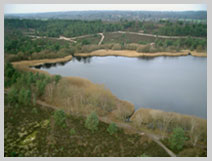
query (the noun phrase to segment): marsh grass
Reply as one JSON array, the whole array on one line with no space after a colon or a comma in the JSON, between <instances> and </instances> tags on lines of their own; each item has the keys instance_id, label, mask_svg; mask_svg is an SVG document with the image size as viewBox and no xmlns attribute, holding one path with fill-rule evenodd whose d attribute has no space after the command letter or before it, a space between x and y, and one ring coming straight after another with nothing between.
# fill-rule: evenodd
<instances>
[{"instance_id":1,"label":"marsh grass","mask_svg":"<svg viewBox=\"0 0 212 161\"><path fill-rule=\"evenodd\" d=\"M125 117L122 115L127 115L131 114L134 110L134 109L133 105L125 101L122 101L118 99L108 90L102 85L93 84L89 80L83 79L76 77L63 77L56 86L52 86L49 84L50 87L47 86L43 99L50 104L54 105L60 108L69 113L80 113L84 115L88 115L91 111L96 111L100 116L104 116L108 114L112 113L118 118ZM51 97L49 97L50 95L49 88L53 88L51 90ZM125 109L125 112L121 112L124 111ZM118 109L119 111L116 110Z\"/></svg>"},{"instance_id":2,"label":"marsh grass","mask_svg":"<svg viewBox=\"0 0 212 161\"><path fill-rule=\"evenodd\" d=\"M203 119L193 116L180 114L172 112L164 112L164 111L145 108L141 108L135 112L131 118L132 123L138 128L140 127L148 129L152 131L156 131L161 137L161 139L164 139L170 136L175 128L179 127L183 128L183 129L187 135L189 144L193 144L194 148L195 147L201 144L206 145L207 143L207 121Z\"/></svg>"}]
</instances>

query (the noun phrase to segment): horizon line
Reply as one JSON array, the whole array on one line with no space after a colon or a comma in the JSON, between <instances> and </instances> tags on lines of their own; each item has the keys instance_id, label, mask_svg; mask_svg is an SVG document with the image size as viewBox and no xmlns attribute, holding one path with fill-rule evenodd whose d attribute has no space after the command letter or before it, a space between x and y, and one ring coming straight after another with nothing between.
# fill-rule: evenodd
<instances>
[{"instance_id":1,"label":"horizon line","mask_svg":"<svg viewBox=\"0 0 212 161\"><path fill-rule=\"evenodd\" d=\"M107 11L111 12L109 11L113 12L112 11L124 12L128 11L126 12L207 12L207 10L192 10L176 11L172 10L168 11L167 9L167 11L155 10L73 10L75 11L71 10L67 11L69 10L65 11L58 11L42 12L36 12L20 13L4 13L4 15L13 15L17 14L15 15L22 14L38 14L51 13L55 13L62 12L60 13L69 12L90 12L94 11L94 12L98 11L96 12L101 11L99 12L103 11Z\"/></svg>"}]
</instances>

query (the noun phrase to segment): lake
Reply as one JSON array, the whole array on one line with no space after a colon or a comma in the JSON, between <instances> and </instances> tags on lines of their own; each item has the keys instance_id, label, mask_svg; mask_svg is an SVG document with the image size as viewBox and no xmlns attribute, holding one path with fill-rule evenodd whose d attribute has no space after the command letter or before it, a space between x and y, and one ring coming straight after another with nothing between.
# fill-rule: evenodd
<instances>
[{"instance_id":1,"label":"lake","mask_svg":"<svg viewBox=\"0 0 212 161\"><path fill-rule=\"evenodd\" d=\"M88 79L94 83L103 84L105 87L110 89L114 95L121 99L126 100L134 104L136 109L141 107L159 109L166 111L182 113L183 114L195 115L203 118L207 118L207 58L203 57L195 57L188 55L190 56L170 57L146 57L134 58L110 56L104 57L89 57L85 58L77 57L66 63L61 63L36 67L53 74L59 74L63 76L76 76Z\"/></svg>"}]
</instances>

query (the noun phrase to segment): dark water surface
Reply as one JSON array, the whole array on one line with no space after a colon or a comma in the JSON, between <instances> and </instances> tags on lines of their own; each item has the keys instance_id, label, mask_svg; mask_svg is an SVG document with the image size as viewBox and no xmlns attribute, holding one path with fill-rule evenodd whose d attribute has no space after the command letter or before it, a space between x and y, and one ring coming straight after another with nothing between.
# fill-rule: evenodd
<instances>
[{"instance_id":1,"label":"dark water surface","mask_svg":"<svg viewBox=\"0 0 212 161\"><path fill-rule=\"evenodd\" d=\"M59 74L63 76L77 76L88 79L95 83L104 84L106 88L110 89L114 95L121 99L129 101L134 104L136 109L140 107L152 108L192 115L195 115L203 118L207 118L207 58L190 56L172 57L137 58L118 57L112 56L106 57L75 58L69 62L61 64L54 64L52 67L50 64L40 67L43 70L47 71L52 74Z\"/></svg>"}]
</instances>

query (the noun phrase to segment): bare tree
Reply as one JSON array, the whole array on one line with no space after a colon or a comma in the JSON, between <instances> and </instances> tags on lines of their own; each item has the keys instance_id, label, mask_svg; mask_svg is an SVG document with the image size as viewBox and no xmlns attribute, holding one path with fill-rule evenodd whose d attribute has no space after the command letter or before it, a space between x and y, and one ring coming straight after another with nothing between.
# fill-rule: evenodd
<instances>
[{"instance_id":1,"label":"bare tree","mask_svg":"<svg viewBox=\"0 0 212 161\"><path fill-rule=\"evenodd\" d=\"M198 129L198 125L197 121L193 118L192 117L191 122L190 137L193 147L194 145L195 147L199 139L200 135L200 129Z\"/></svg>"},{"instance_id":2,"label":"bare tree","mask_svg":"<svg viewBox=\"0 0 212 161\"><path fill-rule=\"evenodd\" d=\"M166 138L165 137L170 124L170 123L173 119L174 118L172 113L166 113L166 115L163 115L161 118L162 123L161 126L163 127L160 128L161 134L162 139Z\"/></svg>"},{"instance_id":3,"label":"bare tree","mask_svg":"<svg viewBox=\"0 0 212 161\"><path fill-rule=\"evenodd\" d=\"M141 126L143 122L143 119L142 114L143 116L142 112L138 111L140 112L135 116L135 122L138 127L140 127Z\"/></svg>"},{"instance_id":4,"label":"bare tree","mask_svg":"<svg viewBox=\"0 0 212 161\"><path fill-rule=\"evenodd\" d=\"M48 99L49 97L52 102L53 95L53 91L54 85L51 83L50 82L47 86L46 90L47 90Z\"/></svg>"}]
</instances>

